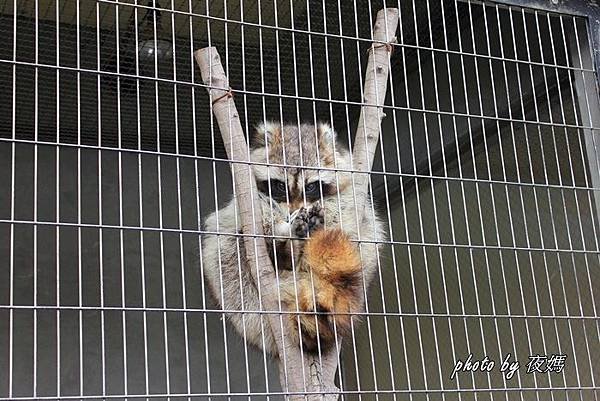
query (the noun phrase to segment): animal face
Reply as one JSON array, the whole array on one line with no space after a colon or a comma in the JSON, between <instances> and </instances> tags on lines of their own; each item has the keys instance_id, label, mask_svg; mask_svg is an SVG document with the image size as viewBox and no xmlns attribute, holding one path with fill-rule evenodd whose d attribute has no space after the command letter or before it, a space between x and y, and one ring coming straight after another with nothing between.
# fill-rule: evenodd
<instances>
[{"instance_id":1,"label":"animal face","mask_svg":"<svg viewBox=\"0 0 600 401\"><path fill-rule=\"evenodd\" d=\"M267 196L291 213L299 208L323 200L336 194L348 185L347 174L336 174L335 168L345 170L350 166L349 154L346 149L336 143L336 132L327 124L312 125L308 124L280 124L272 122L264 122L257 127L254 137L251 154L251 161L270 165L257 164L253 166L258 189L263 195Z\"/></svg>"}]
</instances>

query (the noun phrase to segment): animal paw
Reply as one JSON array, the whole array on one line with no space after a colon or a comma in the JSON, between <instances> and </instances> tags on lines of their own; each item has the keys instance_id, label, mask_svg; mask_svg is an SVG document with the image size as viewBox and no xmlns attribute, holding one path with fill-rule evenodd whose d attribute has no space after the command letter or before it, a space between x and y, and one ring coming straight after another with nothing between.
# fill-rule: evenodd
<instances>
[{"instance_id":1,"label":"animal paw","mask_svg":"<svg viewBox=\"0 0 600 401\"><path fill-rule=\"evenodd\" d=\"M322 228L324 224L324 211L320 204L317 203L309 209L302 207L298 212L292 223L292 231L295 236L299 238L305 238L310 234Z\"/></svg>"},{"instance_id":2,"label":"animal paw","mask_svg":"<svg viewBox=\"0 0 600 401\"><path fill-rule=\"evenodd\" d=\"M324 227L324 210L320 204L321 203L317 203L312 206L309 212L308 219L308 230L311 234L316 231Z\"/></svg>"},{"instance_id":3,"label":"animal paw","mask_svg":"<svg viewBox=\"0 0 600 401\"><path fill-rule=\"evenodd\" d=\"M303 206L297 213L292 223L292 234L299 238L305 238L307 235L309 230L308 223L308 210Z\"/></svg>"}]
</instances>

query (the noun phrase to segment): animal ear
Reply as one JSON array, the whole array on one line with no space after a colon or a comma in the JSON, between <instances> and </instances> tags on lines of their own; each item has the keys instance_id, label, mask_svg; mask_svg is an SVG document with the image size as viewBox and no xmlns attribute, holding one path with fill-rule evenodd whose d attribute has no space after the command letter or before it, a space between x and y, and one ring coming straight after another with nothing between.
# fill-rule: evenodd
<instances>
[{"instance_id":1,"label":"animal ear","mask_svg":"<svg viewBox=\"0 0 600 401\"><path fill-rule=\"evenodd\" d=\"M319 145L322 147L331 147L334 142L335 142L337 134L333 129L328 123L319 123L317 127L317 133L319 140Z\"/></svg>"},{"instance_id":2,"label":"animal ear","mask_svg":"<svg viewBox=\"0 0 600 401\"><path fill-rule=\"evenodd\" d=\"M267 144L272 145L281 138L281 128L280 124L275 122L270 121L266 121L257 125L253 136L252 147L261 147L267 145Z\"/></svg>"}]
</instances>

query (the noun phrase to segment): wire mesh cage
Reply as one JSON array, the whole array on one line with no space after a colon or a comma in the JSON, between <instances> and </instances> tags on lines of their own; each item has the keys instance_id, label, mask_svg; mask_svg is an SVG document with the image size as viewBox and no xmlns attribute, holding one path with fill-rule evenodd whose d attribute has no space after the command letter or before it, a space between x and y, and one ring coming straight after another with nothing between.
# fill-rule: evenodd
<instances>
[{"instance_id":1,"label":"wire mesh cage","mask_svg":"<svg viewBox=\"0 0 600 401\"><path fill-rule=\"evenodd\" d=\"M363 308L341 346L336 382L341 399L494 399L597 400L600 396L600 218L600 105L595 54L599 51L591 16L559 8L552 11L537 4L465 0L337 1L33 0L0 1L0 139L0 395L4 399L284 399L276 359L255 347L232 327L203 277L203 240L210 234L205 218L228 204L234 191L230 163L193 52L209 45L219 49L248 140L262 120L294 124L327 122L336 132L340 147L352 149L362 107L364 78L376 12L385 7L399 8L397 43L392 44L384 118L369 182L372 213L380 217L387 235L377 239L376 271Z\"/></svg>"}]
</instances>

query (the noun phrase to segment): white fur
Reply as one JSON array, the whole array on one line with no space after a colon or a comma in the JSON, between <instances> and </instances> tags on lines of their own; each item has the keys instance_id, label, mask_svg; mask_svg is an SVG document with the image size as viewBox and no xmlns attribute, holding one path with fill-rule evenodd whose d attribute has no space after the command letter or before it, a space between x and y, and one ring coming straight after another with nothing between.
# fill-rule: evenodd
<instances>
[{"instance_id":1,"label":"white fur","mask_svg":"<svg viewBox=\"0 0 600 401\"><path fill-rule=\"evenodd\" d=\"M243 238L234 235L240 231L239 217L235 215L235 199L232 199L226 206L219 210L219 230L223 235L204 235L202 239L202 259L205 279L211 291L223 309L237 311L261 310L259 295L259 287L252 277L251 270L254 266L246 264ZM381 241L386 236L382 222L371 212L371 202L367 203L364 217L357 224L352 187L348 185L341 193L324 198L325 228L340 227L354 240ZM247 342L276 356L277 350L266 320L261 324L262 315L247 313L227 313L228 318L241 336L245 332ZM295 210L287 210L287 204L279 204L276 208L267 196L260 196L265 235L289 235L289 216ZM372 242L365 242L360 245L360 252L363 263L364 283L368 286L377 271L378 261L378 245ZM212 213L205 219L204 226L207 231L217 231L217 213ZM279 270L279 280L283 283L289 283L294 278L290 270ZM254 166L254 172L259 179L265 179L266 166ZM338 167L346 168L350 165L348 157L343 157L338 153ZM321 178L326 177L335 183L335 173L330 171L321 171ZM349 173L338 173L339 182L349 182ZM267 238L266 241L272 244L273 240ZM264 151L264 148L252 151Z\"/></svg>"}]
</instances>

